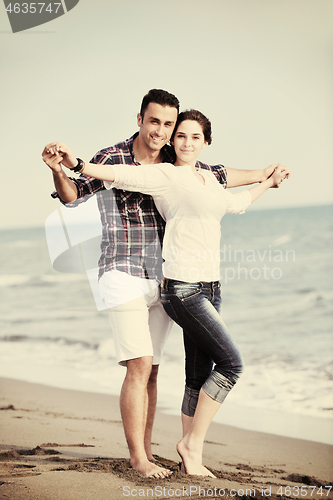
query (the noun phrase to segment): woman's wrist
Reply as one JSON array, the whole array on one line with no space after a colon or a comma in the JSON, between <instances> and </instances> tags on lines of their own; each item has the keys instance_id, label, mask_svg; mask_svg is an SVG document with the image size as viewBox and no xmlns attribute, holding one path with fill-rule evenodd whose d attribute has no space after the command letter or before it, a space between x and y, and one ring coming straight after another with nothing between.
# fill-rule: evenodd
<instances>
[{"instance_id":1,"label":"woman's wrist","mask_svg":"<svg viewBox=\"0 0 333 500\"><path fill-rule=\"evenodd\" d=\"M76 158L77 162L77 165L72 168L70 168L70 170L76 173L82 173L85 167L85 163L82 159L78 158Z\"/></svg>"},{"instance_id":2,"label":"woman's wrist","mask_svg":"<svg viewBox=\"0 0 333 500\"><path fill-rule=\"evenodd\" d=\"M269 178L263 181L262 182L261 184L265 186L266 187L268 188L266 189L273 187L274 183L273 179L271 178L273 177L269 177Z\"/></svg>"}]
</instances>

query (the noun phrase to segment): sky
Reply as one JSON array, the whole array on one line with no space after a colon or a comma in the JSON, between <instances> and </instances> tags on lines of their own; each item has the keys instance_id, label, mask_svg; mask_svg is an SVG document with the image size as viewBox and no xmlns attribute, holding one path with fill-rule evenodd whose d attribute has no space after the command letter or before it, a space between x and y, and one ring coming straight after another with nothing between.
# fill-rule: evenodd
<instances>
[{"instance_id":1,"label":"sky","mask_svg":"<svg viewBox=\"0 0 333 500\"><path fill-rule=\"evenodd\" d=\"M162 88L178 96L182 109L197 108L210 118L213 128L213 143L199 156L202 161L234 168L249 169L263 168L277 161L286 164L292 171L292 177L277 190L270 190L254 205L255 209L327 204L333 203L332 142L333 131L332 108L332 73L333 4L331 0L167 0L120 0L80 0L77 6L64 15L46 24L13 34L3 4L0 5L1 122L0 126L2 195L1 199L0 228L42 226L49 215L58 208L59 203L50 197L53 185L51 172L41 159L42 148L51 141L59 140L69 145L78 158L90 159L96 151L130 137L137 130L136 117L143 96L152 88Z\"/></svg>"}]
</instances>

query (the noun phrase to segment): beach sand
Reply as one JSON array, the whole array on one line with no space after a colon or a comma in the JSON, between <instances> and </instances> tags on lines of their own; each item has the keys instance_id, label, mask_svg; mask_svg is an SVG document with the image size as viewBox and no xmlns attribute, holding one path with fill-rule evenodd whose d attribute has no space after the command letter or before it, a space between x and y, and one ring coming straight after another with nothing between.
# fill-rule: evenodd
<instances>
[{"instance_id":1,"label":"beach sand","mask_svg":"<svg viewBox=\"0 0 333 500\"><path fill-rule=\"evenodd\" d=\"M60 389L8 379L0 378L0 417L1 421L0 470L0 498L18 500L115 500L128 498L199 498L246 497L258 498L270 497L276 499L289 498L333 498L329 485L333 485L333 446L302 440L249 431L213 423L210 427L204 449L204 464L216 475L216 479L182 475L175 446L181 435L180 418L157 412L154 429L153 450L158 461L173 471L171 478L165 480L144 478L129 466L128 452L120 418L118 397Z\"/></svg>"}]
</instances>

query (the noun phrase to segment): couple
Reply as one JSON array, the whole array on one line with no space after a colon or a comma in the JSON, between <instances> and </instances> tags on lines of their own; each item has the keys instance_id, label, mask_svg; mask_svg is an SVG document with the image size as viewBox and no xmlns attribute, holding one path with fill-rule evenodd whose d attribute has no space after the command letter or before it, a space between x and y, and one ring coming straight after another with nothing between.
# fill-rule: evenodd
<instances>
[{"instance_id":1,"label":"couple","mask_svg":"<svg viewBox=\"0 0 333 500\"><path fill-rule=\"evenodd\" d=\"M200 151L212 142L210 121L198 111L192 110L178 114L179 103L176 97L166 91L153 89L144 97L138 119L139 132L125 142L98 152L90 164L76 158L67 146L57 142L47 145L42 153L43 159L52 170L56 191L53 195L68 205L82 201L89 194L97 193L103 229L102 254L99 263L101 296L110 309L110 319L119 363L127 367L120 398L121 415L133 467L142 475L160 478L169 476L171 472L155 463L151 450L151 434L156 404L156 381L161 354L170 326L169 316L183 328L186 357L186 383L182 409L183 437L177 446L182 462L182 471L188 474L213 476L202 464L202 451L205 434L215 414L242 371L241 359L219 314L221 302L219 276L220 220L225 213L241 213L270 187L278 186L290 173L285 166L276 164L259 171L241 171L225 168L221 165L209 166L197 161ZM159 245L163 238L163 279L161 287L162 308L159 296ZM259 182L254 188L232 195L224 188ZM82 174L78 179L67 177L61 165ZM174 149L167 145L170 139Z\"/></svg>"}]
</instances>

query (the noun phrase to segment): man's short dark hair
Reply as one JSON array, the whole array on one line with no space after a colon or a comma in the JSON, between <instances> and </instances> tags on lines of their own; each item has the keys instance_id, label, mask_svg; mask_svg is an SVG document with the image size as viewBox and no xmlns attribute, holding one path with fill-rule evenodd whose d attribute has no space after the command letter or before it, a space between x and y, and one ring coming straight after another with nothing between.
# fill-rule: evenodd
<instances>
[{"instance_id":1,"label":"man's short dark hair","mask_svg":"<svg viewBox=\"0 0 333 500\"><path fill-rule=\"evenodd\" d=\"M160 89L151 89L143 98L141 106L140 114L143 121L144 114L147 108L150 103L155 103L159 104L163 106L167 106L176 108L179 114L179 108L180 104L178 99L172 94L164 90Z\"/></svg>"}]
</instances>

